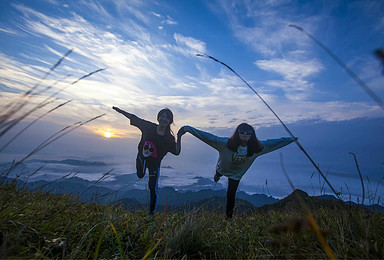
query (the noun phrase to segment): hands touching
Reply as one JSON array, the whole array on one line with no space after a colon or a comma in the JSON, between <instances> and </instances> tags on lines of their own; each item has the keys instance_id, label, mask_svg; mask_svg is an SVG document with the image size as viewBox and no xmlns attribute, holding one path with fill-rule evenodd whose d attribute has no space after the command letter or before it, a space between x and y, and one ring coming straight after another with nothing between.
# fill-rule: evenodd
<instances>
[{"instance_id":1,"label":"hands touching","mask_svg":"<svg viewBox=\"0 0 384 260\"><path fill-rule=\"evenodd\" d=\"M179 138L187 132L184 130L184 127L181 127L178 132L177 134L178 138Z\"/></svg>"}]
</instances>

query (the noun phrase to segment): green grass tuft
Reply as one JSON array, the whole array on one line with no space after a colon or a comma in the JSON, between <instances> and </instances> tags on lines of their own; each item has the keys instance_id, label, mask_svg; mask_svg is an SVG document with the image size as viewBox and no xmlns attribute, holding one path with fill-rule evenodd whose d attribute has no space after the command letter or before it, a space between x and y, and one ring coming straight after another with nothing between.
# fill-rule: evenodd
<instances>
[{"instance_id":1,"label":"green grass tuft","mask_svg":"<svg viewBox=\"0 0 384 260\"><path fill-rule=\"evenodd\" d=\"M30 191L26 189L19 189L13 184L0 185L0 258L32 258L41 259L46 258L59 259L68 258L73 259L110 258L135 259L146 257L150 258L195 259L249 259L268 258L276 259L287 258L328 258L302 210L257 212L246 215L235 215L234 219L227 221L224 213L202 211L189 213L179 212L160 212L151 217L144 211L127 211L117 205L103 205L95 203L86 204L69 195L58 195L37 191ZM384 257L384 214L356 208L346 210L338 208L324 206L313 210L312 213L337 258L375 259Z\"/></svg>"}]
</instances>

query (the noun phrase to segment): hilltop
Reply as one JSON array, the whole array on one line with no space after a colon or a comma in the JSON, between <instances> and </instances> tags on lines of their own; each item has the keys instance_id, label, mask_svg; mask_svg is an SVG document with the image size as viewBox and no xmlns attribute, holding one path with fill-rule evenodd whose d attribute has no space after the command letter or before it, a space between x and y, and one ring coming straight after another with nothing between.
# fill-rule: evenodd
<instances>
[{"instance_id":1,"label":"hilltop","mask_svg":"<svg viewBox=\"0 0 384 260\"><path fill-rule=\"evenodd\" d=\"M196 205L197 209L188 212L180 211L169 212L161 210L153 216L148 216L147 210L126 210L117 204L85 203L68 194L54 194L42 191L32 191L27 188L18 188L13 184L0 185L0 258L33 258L38 259L49 258L54 259L125 258L136 259L145 257L172 259L190 258L195 259L294 258L329 258L302 211L295 206L291 195L277 203L275 210L273 205L265 206L269 211L263 211L263 207L245 214L238 214L230 221L225 220L225 212L207 210L216 206L222 209L222 198L216 198L203 202L207 208ZM384 258L384 243L382 239L384 232L384 217L382 213L364 210L358 207L351 207L347 210L323 205L312 211L317 223L327 242L337 258ZM297 230L297 223L307 223Z\"/></svg>"},{"instance_id":2,"label":"hilltop","mask_svg":"<svg viewBox=\"0 0 384 260\"><path fill-rule=\"evenodd\" d=\"M314 196L310 196L305 192L299 189L297 189L286 197L270 205L265 205L257 209L261 212L266 212L271 211L278 212L297 211L302 210L302 206L298 200L298 196L302 199L307 207L311 210L318 210L322 208L326 208L338 210L349 210L353 207L363 207L357 204L350 201L346 202L339 200L335 197L330 195ZM376 204L372 205L364 205L363 208L369 210L384 212L384 207Z\"/></svg>"}]
</instances>

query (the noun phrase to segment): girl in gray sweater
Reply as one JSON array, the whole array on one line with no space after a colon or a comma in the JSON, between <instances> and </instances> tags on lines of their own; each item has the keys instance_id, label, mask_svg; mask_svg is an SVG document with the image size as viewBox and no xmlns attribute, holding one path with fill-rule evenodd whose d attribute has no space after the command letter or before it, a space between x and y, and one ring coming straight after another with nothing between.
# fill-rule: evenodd
<instances>
[{"instance_id":1,"label":"girl in gray sweater","mask_svg":"<svg viewBox=\"0 0 384 260\"><path fill-rule=\"evenodd\" d=\"M265 154L283 147L297 140L297 138L290 138L270 139L262 141L259 141L252 126L246 123L241 123L236 129L233 135L229 138L216 136L212 134L199 130L190 126L185 126L180 130L183 131L188 132L215 149L219 152L219 158L216 167L216 173L214 177L214 181L217 182L222 175L228 177L227 201L226 210L226 215L228 219L232 218L235 201L235 195L240 181L242 177L250 167L256 158L261 155Z\"/></svg>"}]
</instances>

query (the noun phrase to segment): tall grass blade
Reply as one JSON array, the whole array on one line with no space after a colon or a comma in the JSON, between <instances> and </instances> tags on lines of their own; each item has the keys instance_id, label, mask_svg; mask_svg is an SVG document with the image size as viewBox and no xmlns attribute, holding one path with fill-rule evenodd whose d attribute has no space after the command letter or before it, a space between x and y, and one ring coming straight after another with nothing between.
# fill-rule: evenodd
<instances>
[{"instance_id":1,"label":"tall grass blade","mask_svg":"<svg viewBox=\"0 0 384 260\"><path fill-rule=\"evenodd\" d=\"M52 139L52 138L47 139L44 143L39 146L38 147L31 155L39 151L47 146L53 142L64 136L80 127L89 123L107 114L102 114L90 119L83 123L79 122L72 125L73 127L56 137ZM62 130L57 133L63 132ZM66 129L70 127L67 127L63 129ZM30 157L29 155L28 157ZM74 126L75 125L77 126ZM49 140L50 139L52 140Z\"/></svg>"},{"instance_id":2,"label":"tall grass blade","mask_svg":"<svg viewBox=\"0 0 384 260\"><path fill-rule=\"evenodd\" d=\"M383 75L384 73L384 50L382 49L378 49L375 51L375 55L381 60L383 68Z\"/></svg>"},{"instance_id":3,"label":"tall grass blade","mask_svg":"<svg viewBox=\"0 0 384 260\"><path fill-rule=\"evenodd\" d=\"M100 237L99 238L96 248L93 259L95 260L98 259L98 256L101 243L104 236L107 230L108 226L106 226L103 231Z\"/></svg>"},{"instance_id":4,"label":"tall grass blade","mask_svg":"<svg viewBox=\"0 0 384 260\"><path fill-rule=\"evenodd\" d=\"M27 101L22 102L23 99L32 95L34 91L40 84L52 71L58 67L61 63L72 51L72 49L71 49L60 58L33 87L25 92L21 97L21 98L15 101L12 101L6 105L5 106L5 110L9 110L0 116L0 125L16 112L18 111L28 103ZM46 88L47 89L50 87Z\"/></svg>"},{"instance_id":5,"label":"tall grass blade","mask_svg":"<svg viewBox=\"0 0 384 260\"><path fill-rule=\"evenodd\" d=\"M311 225L315 232L315 233L319 240L324 250L330 259L337 259L336 256L326 241L317 223L308 207L305 203L301 196L297 193L295 193L295 195L301 206L304 209L308 219ZM283 157L281 152L280 155L280 161L282 169L293 191L295 191L296 190L288 174L285 169L283 162Z\"/></svg>"},{"instance_id":6,"label":"tall grass blade","mask_svg":"<svg viewBox=\"0 0 384 260\"><path fill-rule=\"evenodd\" d=\"M76 173L72 173L72 172L70 173L65 175L59 178L44 184L33 189L34 190L38 190L42 189L42 188L47 186L51 184L60 180L64 179L73 174L74 175L78 174Z\"/></svg>"},{"instance_id":7,"label":"tall grass blade","mask_svg":"<svg viewBox=\"0 0 384 260\"><path fill-rule=\"evenodd\" d=\"M376 199L379 185L382 184L383 180L384 182L384 177L377 183L374 196L374 201ZM376 203L379 204L379 203L380 202Z\"/></svg>"},{"instance_id":8,"label":"tall grass blade","mask_svg":"<svg viewBox=\"0 0 384 260\"><path fill-rule=\"evenodd\" d=\"M159 225L154 237L154 241L157 237L157 236L160 232L161 227L162 227L165 220L165 218L167 214L167 195L165 198L165 204L163 214L162 221L161 219L160 225Z\"/></svg>"},{"instance_id":9,"label":"tall grass blade","mask_svg":"<svg viewBox=\"0 0 384 260\"><path fill-rule=\"evenodd\" d=\"M189 215L185 215L184 217L177 221L169 228L157 242L153 247L149 248L145 254L142 259L144 260L148 258L158 246L165 237L167 237L171 230L172 231L176 226L177 225L182 221L184 221L187 216Z\"/></svg>"},{"instance_id":10,"label":"tall grass blade","mask_svg":"<svg viewBox=\"0 0 384 260\"><path fill-rule=\"evenodd\" d=\"M37 118L29 124L18 133L9 141L0 149L0 153L8 146L19 136L30 127L39 120L45 116L49 114L59 108L71 102L73 100L69 100L65 102L60 104L54 108L52 109L51 109L42 115Z\"/></svg>"},{"instance_id":11,"label":"tall grass blade","mask_svg":"<svg viewBox=\"0 0 384 260\"><path fill-rule=\"evenodd\" d=\"M98 184L98 183L102 181L106 178L107 178L110 173L114 170L114 168L110 170L104 174L103 175L103 176L98 179L95 183L91 185L80 194L79 193L79 197L80 197L87 191L92 187L93 187Z\"/></svg>"},{"instance_id":12,"label":"tall grass blade","mask_svg":"<svg viewBox=\"0 0 384 260\"><path fill-rule=\"evenodd\" d=\"M55 101L53 100L46 100L48 101L44 101L34 107L28 111L24 113L17 118L12 121L12 123L8 124L6 125L8 125L4 130L0 132L0 137L1 137L11 129L16 126L16 125L27 117L34 112L43 108L53 102ZM3 128L2 126L1 128Z\"/></svg>"},{"instance_id":13,"label":"tall grass blade","mask_svg":"<svg viewBox=\"0 0 384 260\"><path fill-rule=\"evenodd\" d=\"M26 96L27 96L33 93L34 90L39 86L42 81L48 77L52 71L56 69L67 56L71 53L72 53L73 49L70 49L56 62L42 78L39 82L36 83L34 87L33 87L23 95Z\"/></svg>"},{"instance_id":14,"label":"tall grass blade","mask_svg":"<svg viewBox=\"0 0 384 260\"><path fill-rule=\"evenodd\" d=\"M69 128L73 127L73 126L81 123L82 122L77 122L73 124L65 127L52 135L40 144L33 150L27 155L22 159L13 164L7 171L9 173L14 170L23 162L31 156L40 150L44 147L44 145L53 139L54 139L54 137L65 131Z\"/></svg>"},{"instance_id":15,"label":"tall grass blade","mask_svg":"<svg viewBox=\"0 0 384 260\"><path fill-rule=\"evenodd\" d=\"M86 241L89 235L96 227L105 223L107 223L107 221L103 221L101 222L96 224L89 229L82 237L80 241L77 246L76 245L77 250L73 251L70 258L73 259L79 258L77 256L78 252L80 252L84 246L84 244ZM108 227L107 225L106 229Z\"/></svg>"},{"instance_id":16,"label":"tall grass blade","mask_svg":"<svg viewBox=\"0 0 384 260\"><path fill-rule=\"evenodd\" d=\"M359 167L356 156L354 153L350 152L348 153L351 154L354 158L354 159L356 166L360 179L362 187L362 205L364 205L365 193L365 188L363 180Z\"/></svg>"},{"instance_id":17,"label":"tall grass blade","mask_svg":"<svg viewBox=\"0 0 384 260\"><path fill-rule=\"evenodd\" d=\"M98 69L83 76L72 82L71 85L73 85L80 81L80 80L84 80L83 79L88 77L96 73L100 72L104 70L106 70L106 68L101 68L103 69Z\"/></svg>"},{"instance_id":18,"label":"tall grass blade","mask_svg":"<svg viewBox=\"0 0 384 260\"><path fill-rule=\"evenodd\" d=\"M119 246L120 254L120 258L123 259L124 259L122 245L118 234L113 224L111 222L110 225L115 235Z\"/></svg>"},{"instance_id":19,"label":"tall grass blade","mask_svg":"<svg viewBox=\"0 0 384 260\"><path fill-rule=\"evenodd\" d=\"M98 69L94 71L82 76L71 83L67 86L60 89L52 94L39 104L37 105L29 111L23 114L13 122L13 123L0 133L0 137L8 131L13 127L24 119L32 113L41 108L52 102L53 97L55 96L70 86L75 84L84 79L92 75L101 71L105 70L105 68L101 69ZM6 119L13 115L21 109L21 108L16 109L18 110L14 110L9 113L5 117L5 119L2 118L0 122L0 126L1 126L1 122L5 122Z\"/></svg>"},{"instance_id":20,"label":"tall grass blade","mask_svg":"<svg viewBox=\"0 0 384 260\"><path fill-rule=\"evenodd\" d=\"M365 82L358 77L356 73L355 73L350 69L327 47L321 42L312 35L305 31L303 28L293 24L292 24L288 26L296 29L304 33L318 45L331 57L350 75L352 79L356 81L358 85L360 85L373 100L384 110L384 103L382 99L373 91L371 90Z\"/></svg>"},{"instance_id":21,"label":"tall grass blade","mask_svg":"<svg viewBox=\"0 0 384 260\"><path fill-rule=\"evenodd\" d=\"M39 145L32 151L29 154L19 161L12 167L8 170L8 173L17 168L20 164L33 155L53 142L64 136L69 133L78 128L99 118L105 115L106 114L103 114L92 118L87 121L83 123L79 122L77 122L62 129L51 136Z\"/></svg>"}]
</instances>

